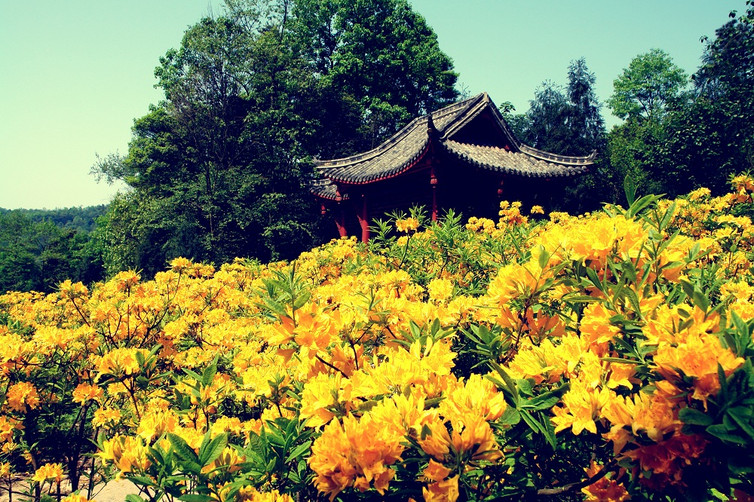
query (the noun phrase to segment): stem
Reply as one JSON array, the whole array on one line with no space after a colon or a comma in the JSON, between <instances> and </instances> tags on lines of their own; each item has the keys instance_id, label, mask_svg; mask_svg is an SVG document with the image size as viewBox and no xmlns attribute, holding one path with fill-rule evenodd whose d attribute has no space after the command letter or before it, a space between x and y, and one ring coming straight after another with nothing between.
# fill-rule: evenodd
<instances>
[{"instance_id":1,"label":"stem","mask_svg":"<svg viewBox=\"0 0 754 502\"><path fill-rule=\"evenodd\" d=\"M343 371L332 364L324 360L321 356L317 355L316 356L317 360L318 360L324 364L328 367L340 373L343 377L348 378L348 375L343 372Z\"/></svg>"},{"instance_id":2,"label":"stem","mask_svg":"<svg viewBox=\"0 0 754 502\"><path fill-rule=\"evenodd\" d=\"M599 472L587 479L579 482L570 483L559 487L539 489L536 495L545 496L550 496L562 494L574 490L579 490L596 482L602 478L615 467L616 463L615 461L611 461L602 468Z\"/></svg>"}]
</instances>

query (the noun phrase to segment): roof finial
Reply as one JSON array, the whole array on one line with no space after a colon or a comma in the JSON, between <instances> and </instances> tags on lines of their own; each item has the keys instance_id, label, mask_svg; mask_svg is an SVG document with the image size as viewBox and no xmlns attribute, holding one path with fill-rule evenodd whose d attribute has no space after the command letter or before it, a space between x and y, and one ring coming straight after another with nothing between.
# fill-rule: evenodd
<instances>
[{"instance_id":1,"label":"roof finial","mask_svg":"<svg viewBox=\"0 0 754 502\"><path fill-rule=\"evenodd\" d=\"M427 118L427 127L428 135L432 136L436 131L432 116L432 113L428 113Z\"/></svg>"}]
</instances>

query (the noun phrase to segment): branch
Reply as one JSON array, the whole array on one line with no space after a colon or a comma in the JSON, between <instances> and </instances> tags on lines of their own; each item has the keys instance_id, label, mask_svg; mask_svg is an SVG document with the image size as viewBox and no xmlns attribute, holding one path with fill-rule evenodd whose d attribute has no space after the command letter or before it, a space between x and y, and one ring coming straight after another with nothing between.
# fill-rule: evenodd
<instances>
[{"instance_id":1,"label":"branch","mask_svg":"<svg viewBox=\"0 0 754 502\"><path fill-rule=\"evenodd\" d=\"M579 490L596 482L602 478L618 464L613 460L607 464L598 472L589 478L580 482L570 483L562 486L551 488L545 488L537 490L537 495L544 496L552 496L561 494L575 490Z\"/></svg>"}]
</instances>

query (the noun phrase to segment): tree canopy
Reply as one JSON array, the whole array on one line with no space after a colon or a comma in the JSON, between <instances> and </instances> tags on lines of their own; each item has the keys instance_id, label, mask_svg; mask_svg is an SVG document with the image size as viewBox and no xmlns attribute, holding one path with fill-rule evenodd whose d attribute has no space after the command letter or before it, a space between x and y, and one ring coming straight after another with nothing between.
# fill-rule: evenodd
<instances>
[{"instance_id":1,"label":"tree canopy","mask_svg":"<svg viewBox=\"0 0 754 502\"><path fill-rule=\"evenodd\" d=\"M615 115L622 119L643 117L651 120L660 118L668 105L672 105L682 98L682 91L689 80L684 71L673 63L669 55L660 49L653 49L647 53L636 56L618 78L613 82L614 91L607 103Z\"/></svg>"},{"instance_id":2,"label":"tree canopy","mask_svg":"<svg viewBox=\"0 0 754 502\"><path fill-rule=\"evenodd\" d=\"M241 255L266 260L292 256L320 240L312 197L307 193L311 174L306 158L349 154L382 141L416 115L453 102L457 96L452 61L440 51L435 34L405 0L270 0L262 1L229 1L222 17L204 19L187 30L179 48L168 51L156 69L157 85L165 92L165 100L151 108L148 114L136 120L128 153L122 158L107 156L93 170L109 179L123 179L134 191L118 200L109 216L110 268L133 267L153 272L162 268L167 260L180 254L194 259L220 263ZM135 241L150 243L149 259ZM138 239L127 238L124 232L140 235Z\"/></svg>"}]
</instances>

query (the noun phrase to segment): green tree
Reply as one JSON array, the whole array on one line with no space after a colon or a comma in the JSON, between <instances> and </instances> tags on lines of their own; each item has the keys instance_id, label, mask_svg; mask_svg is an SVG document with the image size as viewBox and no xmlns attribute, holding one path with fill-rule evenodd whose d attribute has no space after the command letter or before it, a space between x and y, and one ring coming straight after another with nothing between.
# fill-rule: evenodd
<instances>
[{"instance_id":1,"label":"green tree","mask_svg":"<svg viewBox=\"0 0 754 502\"><path fill-rule=\"evenodd\" d=\"M570 63L568 70L568 84L564 89L550 81L544 82L535 92L535 97L530 103L530 107L523 120L513 117L514 129L518 131L523 141L539 149L564 155L579 156L588 155L595 151L601 154L605 150L605 127L601 112L601 106L594 91L595 75L589 70L583 57ZM610 190L605 185L609 178L604 159L599 155L593 173L580 177L574 182L558 187L557 194L552 194L547 204L549 209L563 209L577 212L595 209Z\"/></svg>"},{"instance_id":2,"label":"green tree","mask_svg":"<svg viewBox=\"0 0 754 502\"><path fill-rule=\"evenodd\" d=\"M535 147L543 150L565 155L589 155L592 151L604 149L605 130L604 121L600 112L601 106L595 95L593 87L597 78L587 69L585 59L581 58L570 63L568 71L568 84L566 88L562 88L550 81L545 81L535 92L535 97L530 103L530 108L526 115L526 125L523 130L523 140Z\"/></svg>"},{"instance_id":3,"label":"green tree","mask_svg":"<svg viewBox=\"0 0 754 502\"><path fill-rule=\"evenodd\" d=\"M642 118L650 120L657 120L661 119L667 107L677 103L684 98L684 89L688 82L688 78L683 70L674 64L670 56L660 49L653 49L646 53L635 57L624 71L613 83L614 90L612 96L608 99L607 104L616 116L622 119L635 119Z\"/></svg>"},{"instance_id":4,"label":"green tree","mask_svg":"<svg viewBox=\"0 0 754 502\"><path fill-rule=\"evenodd\" d=\"M100 158L93 171L106 179L122 179L133 191L117 200L107 216L99 241L113 244L106 258L108 270L133 266L150 274L164 267L166 261L178 255L220 264L240 255L266 260L293 256L317 241L317 211L307 187L312 174L306 157L349 152L404 125L414 114L446 103L455 97L451 61L438 50L435 36L423 20L412 12L404 0L374 0L370 2L321 2L321 10L306 9L317 5L309 1L231 0L224 16L204 19L186 31L179 49L168 51L155 72L166 99L135 122L128 155ZM313 50L327 25L337 30L338 37L331 56Z\"/></svg>"},{"instance_id":5,"label":"green tree","mask_svg":"<svg viewBox=\"0 0 754 502\"><path fill-rule=\"evenodd\" d=\"M668 131L667 124L672 114L683 108L689 96L685 90L688 80L684 71L676 66L668 54L657 48L647 53L636 56L613 84L614 92L607 102L614 115L626 121L611 130L608 136L607 152L613 176L613 194L622 193L622 181L627 175L635 185L639 193L678 193L683 190L673 179L673 171L669 168Z\"/></svg>"},{"instance_id":6,"label":"green tree","mask_svg":"<svg viewBox=\"0 0 754 502\"><path fill-rule=\"evenodd\" d=\"M754 168L754 126L751 119L754 113L754 2L748 0L746 11L738 17L731 12L731 20L717 30L714 38L706 43L701 66L692 78L695 87L692 102L674 114L668 124L669 171L680 181L679 191L685 191L696 186L707 186L717 193L724 193L728 175Z\"/></svg>"},{"instance_id":7,"label":"green tree","mask_svg":"<svg viewBox=\"0 0 754 502\"><path fill-rule=\"evenodd\" d=\"M455 101L458 95L455 85L457 78L451 59L440 50L436 35L421 16L413 11L406 0L297 0L292 11L296 20L291 24L291 35L301 49L303 56L327 95L334 96L345 104L336 108L342 108L346 117L352 118L355 111L359 117L359 137L352 149L359 150L376 145L413 118Z\"/></svg>"}]
</instances>

